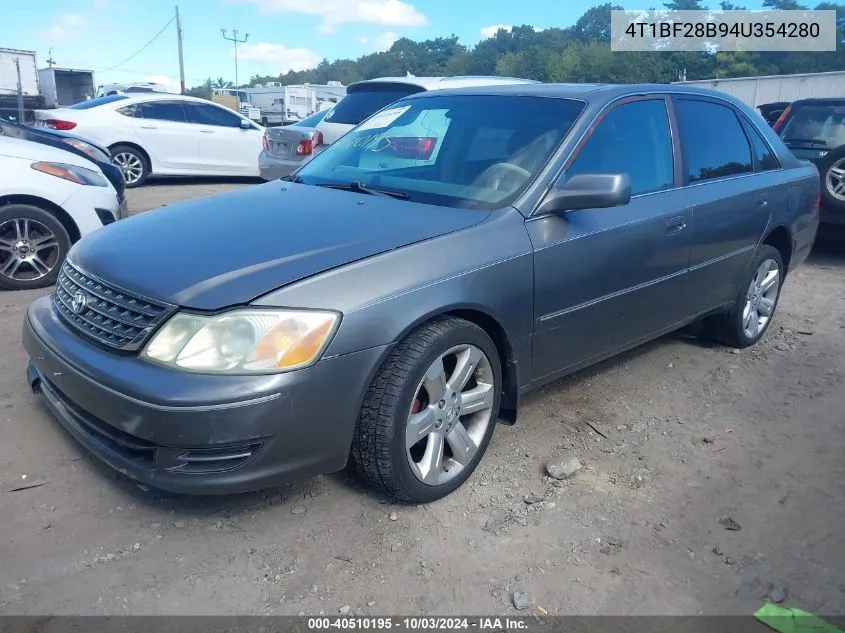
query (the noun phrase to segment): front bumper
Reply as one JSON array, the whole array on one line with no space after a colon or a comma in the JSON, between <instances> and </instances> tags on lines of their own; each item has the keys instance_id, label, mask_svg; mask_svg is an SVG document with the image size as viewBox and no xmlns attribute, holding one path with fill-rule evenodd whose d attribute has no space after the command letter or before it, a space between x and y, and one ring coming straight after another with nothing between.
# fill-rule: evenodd
<instances>
[{"instance_id":1,"label":"front bumper","mask_svg":"<svg viewBox=\"0 0 845 633\"><path fill-rule=\"evenodd\" d=\"M97 211L98 209L110 212L116 219L120 219L122 205L114 188L110 185L106 187L84 186L78 186L73 194L60 205L75 222L80 233L80 237L84 237L90 233L103 227L103 222Z\"/></svg>"},{"instance_id":2,"label":"front bumper","mask_svg":"<svg viewBox=\"0 0 845 633\"><path fill-rule=\"evenodd\" d=\"M64 428L98 458L133 479L170 492L207 495L254 491L344 468L364 391L382 356L385 348L376 348L321 361L309 369L271 376L213 376L178 372L142 361L138 358L105 351L70 331L53 310L51 296L36 299L28 308L23 330L23 343L30 357L28 381Z\"/></svg>"}]
</instances>

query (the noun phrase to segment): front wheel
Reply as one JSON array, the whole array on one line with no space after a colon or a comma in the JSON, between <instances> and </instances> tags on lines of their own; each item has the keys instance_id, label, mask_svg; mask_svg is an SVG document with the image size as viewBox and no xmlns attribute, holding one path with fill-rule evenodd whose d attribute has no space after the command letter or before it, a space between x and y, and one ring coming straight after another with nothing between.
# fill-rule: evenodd
<instances>
[{"instance_id":1,"label":"front wheel","mask_svg":"<svg viewBox=\"0 0 845 633\"><path fill-rule=\"evenodd\" d=\"M747 276L735 303L728 313L712 317L707 321L711 334L720 342L738 349L752 346L760 340L770 325L778 304L784 273L783 261L779 251L772 246L762 245L753 259Z\"/></svg>"},{"instance_id":2,"label":"front wheel","mask_svg":"<svg viewBox=\"0 0 845 633\"><path fill-rule=\"evenodd\" d=\"M52 285L58 276L60 267L70 247L71 243L67 230L53 215L38 207L24 204L12 204L0 207L0 288L10 290L28 290Z\"/></svg>"},{"instance_id":3,"label":"front wheel","mask_svg":"<svg viewBox=\"0 0 845 633\"><path fill-rule=\"evenodd\" d=\"M422 325L396 346L371 384L365 396L353 438L351 457L355 470L372 485L402 501L420 503L435 501L451 493L466 481L483 457L495 428L501 396L501 367L497 350L489 336L478 326L459 318L442 318Z\"/></svg>"}]
</instances>

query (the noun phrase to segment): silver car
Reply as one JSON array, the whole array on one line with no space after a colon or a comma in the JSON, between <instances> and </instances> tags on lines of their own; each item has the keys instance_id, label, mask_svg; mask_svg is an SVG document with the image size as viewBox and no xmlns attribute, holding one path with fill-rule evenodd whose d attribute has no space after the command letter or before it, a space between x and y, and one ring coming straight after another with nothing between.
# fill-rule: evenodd
<instances>
[{"instance_id":1,"label":"silver car","mask_svg":"<svg viewBox=\"0 0 845 633\"><path fill-rule=\"evenodd\" d=\"M364 120L383 108L400 99L415 93L443 89L495 85L540 83L532 80L503 77L481 76L449 77L411 77L388 77L362 81L349 85L346 96L328 112L319 112L291 126L267 128L263 140L263 150L259 156L259 171L262 178L269 181L286 176L305 164Z\"/></svg>"}]
</instances>

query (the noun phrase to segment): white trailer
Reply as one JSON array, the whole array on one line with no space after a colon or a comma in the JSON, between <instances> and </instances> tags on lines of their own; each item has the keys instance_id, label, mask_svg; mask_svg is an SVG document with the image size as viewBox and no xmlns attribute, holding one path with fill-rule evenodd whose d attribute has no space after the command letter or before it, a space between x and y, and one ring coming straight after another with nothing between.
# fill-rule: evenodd
<instances>
[{"instance_id":1,"label":"white trailer","mask_svg":"<svg viewBox=\"0 0 845 633\"><path fill-rule=\"evenodd\" d=\"M297 122L313 114L324 107L330 107L346 94L346 88L338 82L330 82L325 85L310 84L281 86L276 82L243 90L249 94L251 103L261 111L261 119L262 125L286 125ZM331 105L326 106L325 101Z\"/></svg>"},{"instance_id":2,"label":"white trailer","mask_svg":"<svg viewBox=\"0 0 845 633\"><path fill-rule=\"evenodd\" d=\"M34 51L5 48L0 48L0 117L17 120L19 116L18 87L18 67L20 71L20 78L22 98L24 110L24 119L29 118L33 110L43 108L43 101L40 89L36 55Z\"/></svg>"},{"instance_id":3,"label":"white trailer","mask_svg":"<svg viewBox=\"0 0 845 633\"><path fill-rule=\"evenodd\" d=\"M57 108L70 106L94 98L96 94L93 71L65 68L48 67L38 71L40 85L46 108Z\"/></svg>"},{"instance_id":4,"label":"white trailer","mask_svg":"<svg viewBox=\"0 0 845 633\"><path fill-rule=\"evenodd\" d=\"M754 107L777 102L790 102L807 98L824 98L845 97L845 71L832 72L717 79L672 82L678 84L707 88L729 94Z\"/></svg>"}]
</instances>

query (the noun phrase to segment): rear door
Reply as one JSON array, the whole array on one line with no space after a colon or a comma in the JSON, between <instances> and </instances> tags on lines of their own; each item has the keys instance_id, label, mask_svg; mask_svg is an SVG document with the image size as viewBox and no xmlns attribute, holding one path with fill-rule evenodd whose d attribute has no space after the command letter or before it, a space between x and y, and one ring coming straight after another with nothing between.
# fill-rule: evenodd
<instances>
[{"instance_id":1,"label":"rear door","mask_svg":"<svg viewBox=\"0 0 845 633\"><path fill-rule=\"evenodd\" d=\"M354 127L373 114L401 98L425 90L415 85L393 82L369 82L350 86L346 95L318 125L318 130L322 132L325 144L332 144Z\"/></svg>"},{"instance_id":2,"label":"rear door","mask_svg":"<svg viewBox=\"0 0 845 633\"><path fill-rule=\"evenodd\" d=\"M262 131L255 125L251 123L248 129L242 127L243 118L226 108L212 104L187 103L190 120L195 123L199 145L197 165L201 170L220 175L256 175L258 170L258 157L262 149Z\"/></svg>"},{"instance_id":3,"label":"rear door","mask_svg":"<svg viewBox=\"0 0 845 633\"><path fill-rule=\"evenodd\" d=\"M132 127L142 146L150 155L156 164L164 168L189 171L196 170L198 147L196 127L187 120L184 102L176 100L162 100L138 103L133 106Z\"/></svg>"},{"instance_id":4,"label":"rear door","mask_svg":"<svg viewBox=\"0 0 845 633\"><path fill-rule=\"evenodd\" d=\"M695 96L674 96L673 101L682 143L684 180L684 189L693 208L693 240L690 255L690 287L697 289L693 296L697 311L702 312L735 299L739 280L744 273L767 226L774 207L786 201L786 192L780 188L781 178L756 168L755 153L743 123L743 115L731 105L721 100Z\"/></svg>"}]
</instances>

